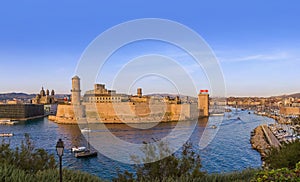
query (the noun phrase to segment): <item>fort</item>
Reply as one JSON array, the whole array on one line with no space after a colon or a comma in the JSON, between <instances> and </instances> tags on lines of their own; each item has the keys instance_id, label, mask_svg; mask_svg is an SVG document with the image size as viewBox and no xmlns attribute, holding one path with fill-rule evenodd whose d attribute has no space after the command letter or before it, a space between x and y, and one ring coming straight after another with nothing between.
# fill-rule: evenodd
<instances>
[{"instance_id":1,"label":"fort","mask_svg":"<svg viewBox=\"0 0 300 182\"><path fill-rule=\"evenodd\" d=\"M70 105L63 104L59 104L57 108L57 112L55 116L49 116L48 119L58 123L69 124L77 124L78 122L99 123L131 123L154 122L160 121L164 122L171 121L177 121L197 119L199 117L208 117L209 113L209 95L207 90L202 90L198 96L198 103L182 103L178 95L174 98L167 97L161 98L157 97L145 96L142 93L142 88L137 88L137 94L132 96L116 93L116 91L106 89L104 84L94 84L94 90L86 91L82 98L81 96L80 79L77 75L72 78L72 88L71 93L72 101Z\"/></svg>"},{"instance_id":2,"label":"fort","mask_svg":"<svg viewBox=\"0 0 300 182\"><path fill-rule=\"evenodd\" d=\"M21 120L26 120L44 116L44 107L43 105L31 104L1 104L0 107L0 118L4 119Z\"/></svg>"}]
</instances>

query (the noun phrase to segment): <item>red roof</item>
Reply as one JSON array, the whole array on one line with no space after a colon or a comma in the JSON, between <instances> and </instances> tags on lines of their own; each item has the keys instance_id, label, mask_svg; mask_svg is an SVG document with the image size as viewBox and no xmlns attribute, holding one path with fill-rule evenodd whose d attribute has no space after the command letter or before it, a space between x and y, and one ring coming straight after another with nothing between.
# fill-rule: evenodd
<instances>
[{"instance_id":1,"label":"red roof","mask_svg":"<svg viewBox=\"0 0 300 182\"><path fill-rule=\"evenodd\" d=\"M208 93L208 90L200 90L200 93L204 93L202 92Z\"/></svg>"}]
</instances>

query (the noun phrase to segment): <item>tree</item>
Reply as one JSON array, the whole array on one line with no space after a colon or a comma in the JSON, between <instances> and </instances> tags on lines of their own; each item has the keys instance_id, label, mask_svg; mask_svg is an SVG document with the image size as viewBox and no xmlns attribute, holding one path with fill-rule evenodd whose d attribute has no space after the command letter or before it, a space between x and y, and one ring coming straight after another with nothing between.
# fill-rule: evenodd
<instances>
[{"instance_id":1,"label":"tree","mask_svg":"<svg viewBox=\"0 0 300 182\"><path fill-rule=\"evenodd\" d=\"M43 149L35 149L33 144L31 140L30 139L29 134L25 134L25 141L26 142L22 141L21 146L21 148L18 147L14 150L10 148L10 144L8 144L3 141L1 146L0 147L0 160L1 164L7 164L15 166L17 168L24 170L29 173L35 173L38 171L43 170L52 169L56 168L56 164L55 159L53 154L49 154Z\"/></svg>"},{"instance_id":2,"label":"tree","mask_svg":"<svg viewBox=\"0 0 300 182\"><path fill-rule=\"evenodd\" d=\"M118 178L114 179L114 181L154 181L152 180L162 181L168 178L177 179L183 177L199 178L205 174L201 170L201 162L200 155L196 153L192 147L192 142L187 142L183 145L181 153L177 155L171 152L167 144L160 141L157 145L152 144L146 145L141 149L145 156L145 157L141 159L135 156L132 156L132 160L137 164L134 167L136 171L136 178L134 179L133 174L126 171L122 174L118 173ZM155 162L149 163L149 161L157 161Z\"/></svg>"},{"instance_id":3,"label":"tree","mask_svg":"<svg viewBox=\"0 0 300 182\"><path fill-rule=\"evenodd\" d=\"M295 166L300 160L300 141L298 140L295 141L295 142L284 144L283 145L280 149L274 148L272 148L265 158L265 161L270 169L274 169L285 168L293 169Z\"/></svg>"}]
</instances>

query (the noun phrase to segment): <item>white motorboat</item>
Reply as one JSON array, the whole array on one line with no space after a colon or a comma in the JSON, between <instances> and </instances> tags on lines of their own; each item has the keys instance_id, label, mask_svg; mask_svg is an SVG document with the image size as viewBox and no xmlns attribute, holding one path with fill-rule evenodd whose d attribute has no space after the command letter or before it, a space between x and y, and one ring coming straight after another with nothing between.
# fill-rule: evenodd
<instances>
[{"instance_id":1,"label":"white motorboat","mask_svg":"<svg viewBox=\"0 0 300 182\"><path fill-rule=\"evenodd\" d=\"M12 137L13 135L13 133L0 133L0 137Z\"/></svg>"},{"instance_id":2,"label":"white motorboat","mask_svg":"<svg viewBox=\"0 0 300 182\"><path fill-rule=\"evenodd\" d=\"M74 147L70 150L74 153L83 152L86 150L86 147L83 146L81 147Z\"/></svg>"},{"instance_id":3,"label":"white motorboat","mask_svg":"<svg viewBox=\"0 0 300 182\"><path fill-rule=\"evenodd\" d=\"M212 129L216 129L218 127L216 125L212 125L211 127Z\"/></svg>"},{"instance_id":4,"label":"white motorboat","mask_svg":"<svg viewBox=\"0 0 300 182\"><path fill-rule=\"evenodd\" d=\"M81 129L81 132L91 132L91 129L89 128L85 128Z\"/></svg>"}]
</instances>

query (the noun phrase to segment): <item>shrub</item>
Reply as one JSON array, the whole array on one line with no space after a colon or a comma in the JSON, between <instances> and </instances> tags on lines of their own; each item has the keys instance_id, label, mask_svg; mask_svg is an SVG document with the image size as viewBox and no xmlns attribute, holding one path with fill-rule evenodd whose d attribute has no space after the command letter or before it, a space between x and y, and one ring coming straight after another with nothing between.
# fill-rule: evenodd
<instances>
[{"instance_id":1,"label":"shrub","mask_svg":"<svg viewBox=\"0 0 300 182\"><path fill-rule=\"evenodd\" d=\"M296 168L291 170L287 168L283 168L274 170L275 169L268 171L262 171L258 173L253 181L254 182L274 181L284 181L295 182L299 182L300 180L300 161L296 166Z\"/></svg>"},{"instance_id":2,"label":"shrub","mask_svg":"<svg viewBox=\"0 0 300 182\"><path fill-rule=\"evenodd\" d=\"M136 171L136 179L133 174L126 171L122 174L118 173L118 178L114 179L114 181L156 181L163 181L167 179L169 180L173 180L185 177L197 178L203 176L204 174L201 170L201 160L199 155L194 151L190 142L185 143L182 149L181 155L177 156L174 154L172 154L166 143L158 142L157 146L153 144L145 145L145 148L141 149L146 157L141 159L137 158L136 156L132 156L132 160L137 164L134 167ZM155 161L157 162L148 163L151 161Z\"/></svg>"},{"instance_id":3,"label":"shrub","mask_svg":"<svg viewBox=\"0 0 300 182\"><path fill-rule=\"evenodd\" d=\"M0 167L0 181L11 182L22 181L27 182L55 182L59 181L59 171L56 169L50 169L42 171L38 171L38 172L34 174L28 173L27 171L20 169L14 167L16 166L5 164L1 164ZM63 172L63 181L82 182L80 181L89 182L99 182L104 181L97 177L84 172L68 170L64 169Z\"/></svg>"},{"instance_id":4,"label":"shrub","mask_svg":"<svg viewBox=\"0 0 300 182\"><path fill-rule=\"evenodd\" d=\"M48 182L55 182L59 181L59 172L56 168L57 166L53 154L49 154L43 149L35 149L31 140L28 134L25 134L25 141L22 141L20 148L12 149L10 148L10 144L3 141L1 146L0 144L0 181L11 182L20 181L41 182L39 181ZM103 181L95 176L82 172L78 171L74 171L63 169L63 180L66 181L78 182L82 181L87 182L98 182Z\"/></svg>"},{"instance_id":5,"label":"shrub","mask_svg":"<svg viewBox=\"0 0 300 182\"><path fill-rule=\"evenodd\" d=\"M298 140L292 143L284 144L283 145L280 149L274 148L272 148L265 158L265 161L267 165L270 169L275 169L286 168L293 169L295 166L300 160L300 141Z\"/></svg>"},{"instance_id":6,"label":"shrub","mask_svg":"<svg viewBox=\"0 0 300 182\"><path fill-rule=\"evenodd\" d=\"M56 164L55 159L53 154L49 154L43 149L35 149L31 140L28 134L25 134L25 141L26 142L22 141L21 146L21 148L18 147L14 150L10 148L10 144L8 144L3 141L1 146L0 147L0 163L3 164L8 164L12 165L29 173L35 173L40 170L52 169L56 168Z\"/></svg>"}]
</instances>

